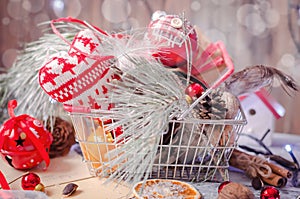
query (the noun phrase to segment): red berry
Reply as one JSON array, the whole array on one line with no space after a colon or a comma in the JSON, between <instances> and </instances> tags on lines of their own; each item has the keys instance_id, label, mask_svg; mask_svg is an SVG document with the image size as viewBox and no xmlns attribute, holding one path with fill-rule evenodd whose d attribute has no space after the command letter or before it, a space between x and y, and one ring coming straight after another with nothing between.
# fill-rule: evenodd
<instances>
[{"instance_id":1,"label":"red berry","mask_svg":"<svg viewBox=\"0 0 300 199\"><path fill-rule=\"evenodd\" d=\"M220 193L223 188L228 184L231 182L229 181L225 181L221 183L218 188L218 193Z\"/></svg>"},{"instance_id":2,"label":"red berry","mask_svg":"<svg viewBox=\"0 0 300 199\"><path fill-rule=\"evenodd\" d=\"M204 90L202 86L198 83L193 83L191 84L186 88L185 93L191 97L197 97L197 98L201 96Z\"/></svg>"},{"instance_id":3,"label":"red berry","mask_svg":"<svg viewBox=\"0 0 300 199\"><path fill-rule=\"evenodd\" d=\"M274 187L269 186L267 187L266 187L262 190L260 195L260 199L280 199L280 194L279 190Z\"/></svg>"},{"instance_id":4,"label":"red berry","mask_svg":"<svg viewBox=\"0 0 300 199\"><path fill-rule=\"evenodd\" d=\"M122 127L120 126L116 128L115 129L115 133L116 137L117 137L123 133Z\"/></svg>"},{"instance_id":5,"label":"red berry","mask_svg":"<svg viewBox=\"0 0 300 199\"><path fill-rule=\"evenodd\" d=\"M37 174L33 173L27 173L29 174L25 174L22 178L21 183L23 189L26 190L34 190L37 185L40 184L41 181L39 176Z\"/></svg>"}]
</instances>

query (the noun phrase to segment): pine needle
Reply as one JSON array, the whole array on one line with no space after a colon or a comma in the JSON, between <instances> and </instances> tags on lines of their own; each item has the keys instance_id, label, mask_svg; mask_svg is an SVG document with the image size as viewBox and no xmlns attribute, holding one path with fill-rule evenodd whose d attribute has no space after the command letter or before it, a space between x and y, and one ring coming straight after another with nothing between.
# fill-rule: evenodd
<instances>
[{"instance_id":1,"label":"pine needle","mask_svg":"<svg viewBox=\"0 0 300 199\"><path fill-rule=\"evenodd\" d=\"M107 130L112 130L118 126L122 126L123 134L116 138L116 142L122 141L123 139L130 138L122 145L109 153L111 161L107 164L112 168L119 166L117 170L110 176L110 180L124 180L130 183L135 183L143 179L147 179L149 172L152 171L152 166L157 152L159 141L161 136L167 129L171 115L179 115L181 111L187 108L187 104L185 98L184 90L177 76L163 67L160 62L139 57L131 58L130 56L126 56L128 63L136 67L121 73L119 69L115 69L122 79L111 84L112 88L107 98L97 99L103 102L116 104L114 108L108 111L101 111L106 117L110 118L115 122L107 126Z\"/></svg>"},{"instance_id":2,"label":"pine needle","mask_svg":"<svg viewBox=\"0 0 300 199\"><path fill-rule=\"evenodd\" d=\"M38 82L38 71L48 59L51 55L60 51L69 51L69 46L65 43L54 33L46 33L36 41L26 44L23 50L19 51L18 55L11 68L6 72L8 73L1 74L0 83L0 92L1 94L0 107L6 107L9 100L15 98L18 102L18 107L15 109L16 115L23 114L29 114L39 119L46 119L50 116L58 113L57 109L60 104L56 103L52 100L49 97L41 88ZM72 32L69 27L67 32L62 32L62 36L68 40L72 40L80 27L74 28ZM62 24L59 28L63 31L67 26ZM44 31L48 30L46 27Z\"/></svg>"}]
</instances>

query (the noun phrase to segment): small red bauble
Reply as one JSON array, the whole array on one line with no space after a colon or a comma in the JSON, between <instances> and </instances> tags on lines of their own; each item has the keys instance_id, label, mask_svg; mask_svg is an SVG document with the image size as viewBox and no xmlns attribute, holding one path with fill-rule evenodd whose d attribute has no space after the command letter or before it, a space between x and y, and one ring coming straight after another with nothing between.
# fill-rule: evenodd
<instances>
[{"instance_id":1,"label":"small red bauble","mask_svg":"<svg viewBox=\"0 0 300 199\"><path fill-rule=\"evenodd\" d=\"M115 130L115 136L117 137L123 133L122 127L120 126L118 127L116 127Z\"/></svg>"},{"instance_id":2,"label":"small red bauble","mask_svg":"<svg viewBox=\"0 0 300 199\"><path fill-rule=\"evenodd\" d=\"M280 194L279 190L274 187L269 186L264 188L263 188L260 195L260 199L280 199Z\"/></svg>"},{"instance_id":3,"label":"small red bauble","mask_svg":"<svg viewBox=\"0 0 300 199\"><path fill-rule=\"evenodd\" d=\"M191 97L195 97L199 98L202 94L204 90L204 88L198 83L193 83L191 84L186 88L185 93Z\"/></svg>"},{"instance_id":4,"label":"small red bauble","mask_svg":"<svg viewBox=\"0 0 300 199\"><path fill-rule=\"evenodd\" d=\"M37 174L33 173L28 173L23 176L21 181L21 185L24 190L34 190L37 185L40 184L41 181L39 176Z\"/></svg>"},{"instance_id":5,"label":"small red bauble","mask_svg":"<svg viewBox=\"0 0 300 199\"><path fill-rule=\"evenodd\" d=\"M228 184L231 182L229 181L225 181L221 183L218 188L218 193L220 193L223 188Z\"/></svg>"}]
</instances>

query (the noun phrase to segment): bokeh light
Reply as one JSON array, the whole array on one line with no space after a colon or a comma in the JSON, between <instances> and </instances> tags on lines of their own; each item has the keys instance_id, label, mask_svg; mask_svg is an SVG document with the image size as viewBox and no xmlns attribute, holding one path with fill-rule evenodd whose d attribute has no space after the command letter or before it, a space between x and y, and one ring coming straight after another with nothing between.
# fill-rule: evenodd
<instances>
[{"instance_id":1,"label":"bokeh light","mask_svg":"<svg viewBox=\"0 0 300 199\"><path fill-rule=\"evenodd\" d=\"M131 12L131 6L129 2L128 1L118 0L104 0L103 5L102 3L101 10L103 15L106 20L112 23L118 23L123 22L127 20Z\"/></svg>"},{"instance_id":2,"label":"bokeh light","mask_svg":"<svg viewBox=\"0 0 300 199\"><path fill-rule=\"evenodd\" d=\"M10 18L8 17L3 17L2 20L2 24L4 25L8 25L10 22Z\"/></svg>"},{"instance_id":3,"label":"bokeh light","mask_svg":"<svg viewBox=\"0 0 300 199\"><path fill-rule=\"evenodd\" d=\"M208 35L211 41L214 42L221 40L226 46L227 40L225 34L221 31L217 29L210 29L206 31L205 30L204 35Z\"/></svg>"},{"instance_id":4,"label":"bokeh light","mask_svg":"<svg viewBox=\"0 0 300 199\"><path fill-rule=\"evenodd\" d=\"M236 0L212 0L213 3L217 5L227 5L232 3Z\"/></svg>"},{"instance_id":5,"label":"bokeh light","mask_svg":"<svg viewBox=\"0 0 300 199\"><path fill-rule=\"evenodd\" d=\"M45 0L24 0L22 3L22 7L27 11L32 13L36 13L42 10L44 6L45 2Z\"/></svg>"},{"instance_id":6,"label":"bokeh light","mask_svg":"<svg viewBox=\"0 0 300 199\"><path fill-rule=\"evenodd\" d=\"M22 2L19 0L13 0L15 1L10 0L7 5L7 9L6 7L9 16L14 19L16 20L20 20L23 19L23 18L27 12L28 11L24 10L20 3Z\"/></svg>"},{"instance_id":7,"label":"bokeh light","mask_svg":"<svg viewBox=\"0 0 300 199\"><path fill-rule=\"evenodd\" d=\"M256 4L245 4L239 7L236 16L239 23L247 28L247 29L252 35L260 37L266 37L268 34L268 29L276 27L279 23L280 17L280 15L278 11L272 8L270 2L266 1L260 1Z\"/></svg>"},{"instance_id":8,"label":"bokeh light","mask_svg":"<svg viewBox=\"0 0 300 199\"><path fill-rule=\"evenodd\" d=\"M197 12L195 11L199 11L201 7L201 3L200 2L195 0L195 1L192 2L190 6L191 10Z\"/></svg>"},{"instance_id":9,"label":"bokeh light","mask_svg":"<svg viewBox=\"0 0 300 199\"><path fill-rule=\"evenodd\" d=\"M4 67L8 68L11 67L17 55L17 50L15 49L8 49L6 50L5 50L2 56L2 62L4 66Z\"/></svg>"},{"instance_id":10,"label":"bokeh light","mask_svg":"<svg viewBox=\"0 0 300 199\"><path fill-rule=\"evenodd\" d=\"M291 68L289 67L294 67L296 62L295 57L291 54L287 53L283 55L282 56L280 60L281 64L285 66L286 67Z\"/></svg>"},{"instance_id":11,"label":"bokeh light","mask_svg":"<svg viewBox=\"0 0 300 199\"><path fill-rule=\"evenodd\" d=\"M243 30L242 33L238 34L234 34L234 33L228 35L228 45L231 45L231 47L234 47L235 51L241 53L241 56L245 56L243 54L246 52L252 42L253 37L245 30ZM239 55L236 59L238 60L240 56Z\"/></svg>"},{"instance_id":12,"label":"bokeh light","mask_svg":"<svg viewBox=\"0 0 300 199\"><path fill-rule=\"evenodd\" d=\"M38 24L48 21L50 21L50 17L45 13L40 13L38 14L33 18L34 24L40 25Z\"/></svg>"},{"instance_id":13,"label":"bokeh light","mask_svg":"<svg viewBox=\"0 0 300 199\"><path fill-rule=\"evenodd\" d=\"M261 16L257 13L250 13L252 14L248 14L245 18L245 24L244 24L247 28L248 31L254 35L257 36L263 33L266 29L266 25Z\"/></svg>"},{"instance_id":14,"label":"bokeh light","mask_svg":"<svg viewBox=\"0 0 300 199\"><path fill-rule=\"evenodd\" d=\"M53 0L52 3L53 10L55 14L58 18L71 16L72 17L76 18L80 15L82 7L81 4L82 3L78 0Z\"/></svg>"},{"instance_id":15,"label":"bokeh light","mask_svg":"<svg viewBox=\"0 0 300 199\"><path fill-rule=\"evenodd\" d=\"M23 21L19 20L11 20L11 21L8 25L8 27L9 33L18 39L20 39L22 41L31 27L26 25L26 20Z\"/></svg>"},{"instance_id":16,"label":"bokeh light","mask_svg":"<svg viewBox=\"0 0 300 199\"><path fill-rule=\"evenodd\" d=\"M257 12L257 7L256 9L255 5L251 4L244 4L238 8L237 13L237 18L239 23L243 25L245 24L245 19L247 15L253 13Z\"/></svg>"},{"instance_id":17,"label":"bokeh light","mask_svg":"<svg viewBox=\"0 0 300 199\"><path fill-rule=\"evenodd\" d=\"M237 22L235 12L236 9L232 6L224 6L216 9L212 14L212 18L214 26L224 32L230 32L234 30L234 27ZM225 13L227 17L226 18L222 17Z\"/></svg>"},{"instance_id":18,"label":"bokeh light","mask_svg":"<svg viewBox=\"0 0 300 199\"><path fill-rule=\"evenodd\" d=\"M280 17L279 12L274 9L268 9L267 11L266 9L265 15L266 25L268 28L272 28L277 26L279 23Z\"/></svg>"}]
</instances>

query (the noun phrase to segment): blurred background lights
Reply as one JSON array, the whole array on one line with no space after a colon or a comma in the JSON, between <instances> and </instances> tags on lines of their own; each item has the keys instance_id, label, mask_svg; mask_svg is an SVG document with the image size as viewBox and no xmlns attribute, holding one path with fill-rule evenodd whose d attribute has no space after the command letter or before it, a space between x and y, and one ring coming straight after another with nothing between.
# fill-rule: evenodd
<instances>
[{"instance_id":1,"label":"blurred background lights","mask_svg":"<svg viewBox=\"0 0 300 199\"><path fill-rule=\"evenodd\" d=\"M204 35L209 35L211 41L214 42L221 40L226 46L227 40L225 34L221 31L217 29L210 29L206 31L205 30Z\"/></svg>"},{"instance_id":2,"label":"blurred background lights","mask_svg":"<svg viewBox=\"0 0 300 199\"><path fill-rule=\"evenodd\" d=\"M253 13L257 11L257 10L253 4L245 4L241 6L240 6L237 11L236 14L238 21L240 24L245 25L245 19L249 13Z\"/></svg>"},{"instance_id":3,"label":"blurred background lights","mask_svg":"<svg viewBox=\"0 0 300 199\"><path fill-rule=\"evenodd\" d=\"M34 13L40 12L43 8L45 3L45 0L24 0L22 4L22 6L25 10L29 12Z\"/></svg>"},{"instance_id":4,"label":"blurred background lights","mask_svg":"<svg viewBox=\"0 0 300 199\"><path fill-rule=\"evenodd\" d=\"M64 4L63 0L53 0L52 3L53 8L54 12L62 12L64 9Z\"/></svg>"},{"instance_id":5,"label":"blurred background lights","mask_svg":"<svg viewBox=\"0 0 300 199\"><path fill-rule=\"evenodd\" d=\"M211 1L217 5L227 5L232 3L236 0L213 0Z\"/></svg>"},{"instance_id":6,"label":"blurred background lights","mask_svg":"<svg viewBox=\"0 0 300 199\"><path fill-rule=\"evenodd\" d=\"M260 1L256 4L245 4L239 7L237 11L236 16L238 21L241 25L245 26L250 33L255 36L261 36L261 35L266 36L267 34L264 34L268 29L269 28L273 28L277 26L278 24L280 19L280 15L278 11L272 8L271 7L270 2L266 1Z\"/></svg>"},{"instance_id":7,"label":"blurred background lights","mask_svg":"<svg viewBox=\"0 0 300 199\"><path fill-rule=\"evenodd\" d=\"M2 24L4 25L8 25L10 22L10 18L8 17L3 17L2 20Z\"/></svg>"},{"instance_id":8,"label":"blurred background lights","mask_svg":"<svg viewBox=\"0 0 300 199\"><path fill-rule=\"evenodd\" d=\"M235 10L237 10L232 6L228 5L217 8L212 14L214 26L224 32L230 32L234 30L234 24L238 23L237 22L235 14ZM226 14L227 18L225 19L221 16L225 16L223 15Z\"/></svg>"},{"instance_id":9,"label":"blurred background lights","mask_svg":"<svg viewBox=\"0 0 300 199\"><path fill-rule=\"evenodd\" d=\"M80 0L54 0L53 3L53 8L54 12L57 17L66 17L70 16L74 18L76 18L80 15L82 7L81 6Z\"/></svg>"},{"instance_id":10,"label":"blurred background lights","mask_svg":"<svg viewBox=\"0 0 300 199\"><path fill-rule=\"evenodd\" d=\"M285 144L285 149L287 152L291 152L292 150L291 146L288 144L286 146Z\"/></svg>"},{"instance_id":11,"label":"blurred background lights","mask_svg":"<svg viewBox=\"0 0 300 199\"><path fill-rule=\"evenodd\" d=\"M128 1L120 0L104 0L103 5L102 3L101 10L103 15L106 20L113 23L119 23L127 20L131 12L131 6L129 2Z\"/></svg>"},{"instance_id":12,"label":"blurred background lights","mask_svg":"<svg viewBox=\"0 0 300 199\"><path fill-rule=\"evenodd\" d=\"M23 19L24 15L24 11L25 11L20 5L21 0L13 0L15 1L10 0L7 5L7 9L6 9L9 16L14 19L16 20L20 20Z\"/></svg>"},{"instance_id":13,"label":"blurred background lights","mask_svg":"<svg viewBox=\"0 0 300 199\"><path fill-rule=\"evenodd\" d=\"M5 50L2 56L2 61L3 65L7 68L11 67L17 55L17 50L15 49L9 49Z\"/></svg>"},{"instance_id":14,"label":"blurred background lights","mask_svg":"<svg viewBox=\"0 0 300 199\"><path fill-rule=\"evenodd\" d=\"M182 1L164 0L160 1L146 0L0 0L0 5L2 9L0 13L0 35L2 48L0 48L0 62L2 69L9 68L13 62L18 50L22 50L26 43L36 40L42 36L46 25L38 26L40 24L55 19L68 16L80 19L109 32L127 31L128 30L147 26L152 14L159 10L160 14L185 14L187 19L197 26L207 38L213 42L221 40L225 43L227 49L235 64L236 71L240 70L247 66L263 63L273 66L291 75L299 82L300 78L300 0L287 0L283 1L267 0L251 0L246 1L236 0L196 0ZM299 123L289 118L294 118L294 108L291 112L289 104L287 118L279 121L278 131L299 131ZM288 100L282 97L282 101L296 103L298 108L299 97ZM276 87L272 92L280 98L279 92ZM274 86L280 86L280 81L274 80ZM46 31L51 31L50 27Z\"/></svg>"},{"instance_id":15,"label":"blurred background lights","mask_svg":"<svg viewBox=\"0 0 300 199\"><path fill-rule=\"evenodd\" d=\"M40 13L36 15L33 19L35 24L39 24L47 21L50 21L50 17L45 13Z\"/></svg>"},{"instance_id":16,"label":"blurred background lights","mask_svg":"<svg viewBox=\"0 0 300 199\"><path fill-rule=\"evenodd\" d=\"M200 2L195 0L194 2L193 0L190 6L191 10L197 12L195 11L199 11L201 7L201 6Z\"/></svg>"},{"instance_id":17,"label":"blurred background lights","mask_svg":"<svg viewBox=\"0 0 300 199\"><path fill-rule=\"evenodd\" d=\"M255 36L262 34L266 29L266 25L262 18L261 17L258 13L250 13L252 14L248 14L245 18L244 24L247 28L248 31L254 35L257 35Z\"/></svg>"},{"instance_id":18,"label":"blurred background lights","mask_svg":"<svg viewBox=\"0 0 300 199\"><path fill-rule=\"evenodd\" d=\"M267 11L266 9L265 15L266 25L268 28L272 28L278 25L280 19L280 15L279 15L278 11L277 11L273 9L268 9Z\"/></svg>"},{"instance_id":19,"label":"blurred background lights","mask_svg":"<svg viewBox=\"0 0 300 199\"><path fill-rule=\"evenodd\" d=\"M289 68L290 67L294 67L296 62L295 57L292 55L287 53L287 54L282 55L281 59L280 60L281 64L284 65L284 66Z\"/></svg>"},{"instance_id":20,"label":"blurred background lights","mask_svg":"<svg viewBox=\"0 0 300 199\"><path fill-rule=\"evenodd\" d=\"M64 9L65 5L63 0L53 0L52 5L54 10L59 11L60 11L60 12Z\"/></svg>"}]
</instances>

